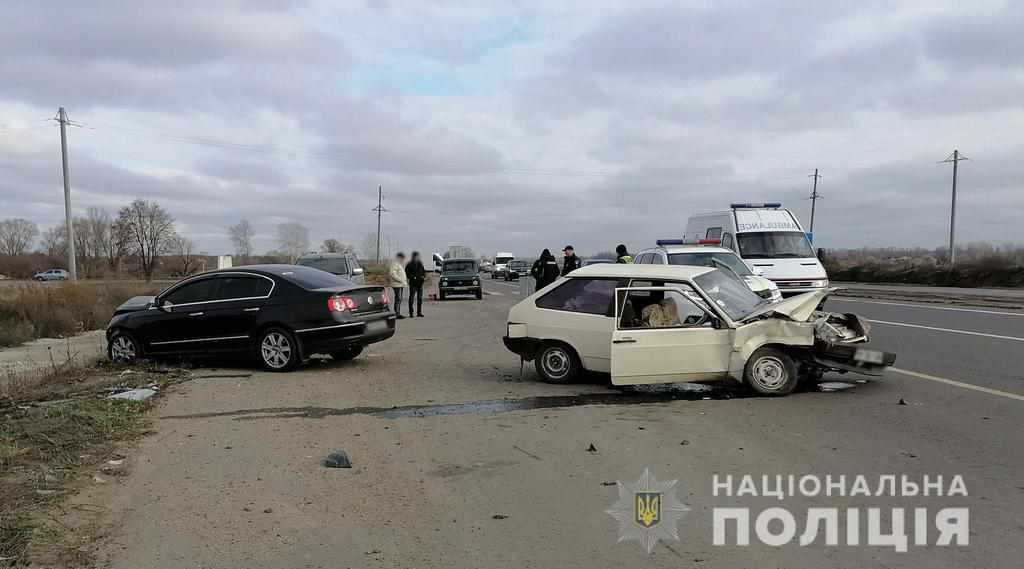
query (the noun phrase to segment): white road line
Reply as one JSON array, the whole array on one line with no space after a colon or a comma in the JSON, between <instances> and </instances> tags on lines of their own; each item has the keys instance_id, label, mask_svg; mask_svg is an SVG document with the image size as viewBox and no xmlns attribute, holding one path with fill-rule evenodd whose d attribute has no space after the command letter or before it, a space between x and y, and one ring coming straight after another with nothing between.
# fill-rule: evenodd
<instances>
[{"instance_id":1,"label":"white road line","mask_svg":"<svg viewBox=\"0 0 1024 569\"><path fill-rule=\"evenodd\" d=\"M1024 401L1024 395L1017 394L975 385L957 381L894 367L890 367L889 370L905 375L918 378L954 386L966 389L1003 397L1020 401Z\"/></svg>"},{"instance_id":2,"label":"white road line","mask_svg":"<svg viewBox=\"0 0 1024 569\"><path fill-rule=\"evenodd\" d=\"M953 333L977 336L992 338L997 339L1008 340L1024 342L1024 337L1018 337L1001 335L944 328L920 325L895 322L867 319L868 322L886 325L914 328Z\"/></svg>"},{"instance_id":3,"label":"white road line","mask_svg":"<svg viewBox=\"0 0 1024 569\"><path fill-rule=\"evenodd\" d=\"M495 291L487 291L486 294L490 295L499 296L503 296L504 293L502 293Z\"/></svg>"},{"instance_id":4,"label":"white road line","mask_svg":"<svg viewBox=\"0 0 1024 569\"><path fill-rule=\"evenodd\" d=\"M854 299L845 297L835 296L831 299L838 302L847 302L873 304L939 310L979 313L997 315L1024 317L1024 312L1010 312L960 308L904 303L888 302Z\"/></svg>"}]
</instances>

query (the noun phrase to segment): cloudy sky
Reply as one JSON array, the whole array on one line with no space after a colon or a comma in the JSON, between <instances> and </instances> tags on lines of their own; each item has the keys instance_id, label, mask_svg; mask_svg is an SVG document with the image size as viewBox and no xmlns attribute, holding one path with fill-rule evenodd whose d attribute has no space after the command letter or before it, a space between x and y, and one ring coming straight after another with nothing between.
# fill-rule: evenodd
<instances>
[{"instance_id":1,"label":"cloudy sky","mask_svg":"<svg viewBox=\"0 0 1024 569\"><path fill-rule=\"evenodd\" d=\"M61 105L82 126L69 132L74 208L117 208L136 197L157 201L175 217L179 231L211 253L231 252L225 228L245 217L257 228L256 250L273 249L275 224L297 220L309 226L315 243L329 237L358 244L375 226L376 188L385 188L385 233L403 249L442 250L449 244L466 244L481 252L511 250L525 255L571 243L584 253L609 249L621 241L638 250L657 238L679 236L689 213L721 208L732 201L779 200L808 220L811 171L821 169L816 239L823 246L941 245L947 239L951 169L939 162L957 147L973 160L961 164L958 234L961 239L1024 243L1024 2L665 2L307 1L199 1L134 0L104 2L6 1L0 52L0 218L26 217L46 228L63 220L58 129L49 120Z\"/></svg>"}]
</instances>

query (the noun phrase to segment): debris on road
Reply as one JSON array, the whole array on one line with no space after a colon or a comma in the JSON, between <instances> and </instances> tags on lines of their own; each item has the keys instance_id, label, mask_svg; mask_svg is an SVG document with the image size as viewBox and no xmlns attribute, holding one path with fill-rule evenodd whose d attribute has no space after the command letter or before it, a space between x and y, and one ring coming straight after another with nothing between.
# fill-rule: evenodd
<instances>
[{"instance_id":1,"label":"debris on road","mask_svg":"<svg viewBox=\"0 0 1024 569\"><path fill-rule=\"evenodd\" d=\"M330 468L351 468L352 465L348 456L343 450L337 450L332 452L331 452L323 462L323 466Z\"/></svg>"},{"instance_id":2,"label":"debris on road","mask_svg":"<svg viewBox=\"0 0 1024 569\"><path fill-rule=\"evenodd\" d=\"M500 514L496 514L492 516L492 519L499 520L503 520L508 518L509 516L508 515Z\"/></svg>"},{"instance_id":3,"label":"debris on road","mask_svg":"<svg viewBox=\"0 0 1024 569\"><path fill-rule=\"evenodd\" d=\"M586 450L591 453L597 453L598 451L596 447L593 443L591 443Z\"/></svg>"},{"instance_id":4,"label":"debris on road","mask_svg":"<svg viewBox=\"0 0 1024 569\"><path fill-rule=\"evenodd\" d=\"M852 383L842 382L824 382L817 385L819 390L823 392L833 392L845 390L856 386Z\"/></svg>"},{"instance_id":5,"label":"debris on road","mask_svg":"<svg viewBox=\"0 0 1024 569\"><path fill-rule=\"evenodd\" d=\"M908 405L908 403L903 399L905 398L900 397L897 404L900 405Z\"/></svg>"},{"instance_id":6,"label":"debris on road","mask_svg":"<svg viewBox=\"0 0 1024 569\"><path fill-rule=\"evenodd\" d=\"M147 400L157 394L157 390L149 388L142 388L140 389L134 389L114 394L107 397L107 399L126 400L139 402Z\"/></svg>"},{"instance_id":7,"label":"debris on road","mask_svg":"<svg viewBox=\"0 0 1024 569\"><path fill-rule=\"evenodd\" d=\"M618 483L617 482L611 481L605 481L600 483L603 486L614 486Z\"/></svg>"}]
</instances>

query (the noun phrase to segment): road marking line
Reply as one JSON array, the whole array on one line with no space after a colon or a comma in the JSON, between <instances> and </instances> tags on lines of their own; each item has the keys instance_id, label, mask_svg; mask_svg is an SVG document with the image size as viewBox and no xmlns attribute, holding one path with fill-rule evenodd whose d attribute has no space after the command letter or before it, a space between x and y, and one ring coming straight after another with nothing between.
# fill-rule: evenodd
<instances>
[{"instance_id":1,"label":"road marking line","mask_svg":"<svg viewBox=\"0 0 1024 569\"><path fill-rule=\"evenodd\" d=\"M979 336L1007 340L1024 342L1024 338L1020 337L1009 336L977 332L951 329L913 324L866 319L869 323L874 323L904 327L909 327L937 331L961 334Z\"/></svg>"},{"instance_id":2,"label":"road marking line","mask_svg":"<svg viewBox=\"0 0 1024 569\"><path fill-rule=\"evenodd\" d=\"M917 304L875 301L856 299L845 297L837 296L832 298L834 301L885 305L942 310L977 313L1012 316L1024 317L1024 312L1009 312L985 310L923 305Z\"/></svg>"},{"instance_id":3,"label":"road marking line","mask_svg":"<svg viewBox=\"0 0 1024 569\"><path fill-rule=\"evenodd\" d=\"M499 296L503 296L504 293L502 293L495 291L487 291L487 294L490 295Z\"/></svg>"},{"instance_id":4,"label":"road marking line","mask_svg":"<svg viewBox=\"0 0 1024 569\"><path fill-rule=\"evenodd\" d=\"M1016 394L966 383L903 369L890 367L889 370L902 374L913 377L950 385L962 388L1021 401L1024 401L1024 395Z\"/></svg>"}]
</instances>

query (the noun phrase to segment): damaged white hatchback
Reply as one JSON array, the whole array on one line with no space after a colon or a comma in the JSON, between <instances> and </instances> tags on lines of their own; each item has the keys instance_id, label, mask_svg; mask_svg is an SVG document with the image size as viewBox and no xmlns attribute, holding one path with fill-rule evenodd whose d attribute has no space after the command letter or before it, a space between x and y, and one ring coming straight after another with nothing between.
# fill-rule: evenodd
<instances>
[{"instance_id":1,"label":"damaged white hatchback","mask_svg":"<svg viewBox=\"0 0 1024 569\"><path fill-rule=\"evenodd\" d=\"M810 292L773 304L759 297L733 275L713 268L663 265L601 264L582 267L510 308L504 344L527 361L534 360L539 376L549 383L568 383L585 370L610 373L613 385L628 385L734 379L765 395L784 395L792 392L801 381L816 381L825 371L852 372L878 376L896 360L894 354L862 347L868 340L868 326L855 315L824 312L816 309L831 291Z\"/></svg>"}]
</instances>

